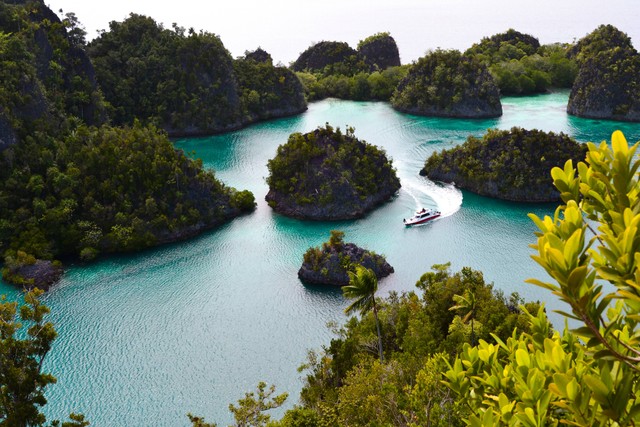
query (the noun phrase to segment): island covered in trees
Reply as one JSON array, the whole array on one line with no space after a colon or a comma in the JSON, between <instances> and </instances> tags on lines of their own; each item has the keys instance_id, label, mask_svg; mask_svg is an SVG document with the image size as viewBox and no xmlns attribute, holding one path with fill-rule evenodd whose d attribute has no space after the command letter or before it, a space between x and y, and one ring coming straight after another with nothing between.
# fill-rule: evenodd
<instances>
[{"instance_id":1,"label":"island covered in trees","mask_svg":"<svg viewBox=\"0 0 640 427\"><path fill-rule=\"evenodd\" d=\"M378 279L385 277L394 272L393 267L386 261L385 257L374 252L361 248L353 243L344 242L344 232L337 230L332 230L328 241L323 243L321 247L310 247L304 255L303 263L298 272L298 276L304 283L325 285L344 286L349 284L349 272L357 265L370 269Z\"/></svg>"},{"instance_id":2,"label":"island covered in trees","mask_svg":"<svg viewBox=\"0 0 640 427\"><path fill-rule=\"evenodd\" d=\"M345 133L327 124L305 134L297 133L290 135L287 143L279 146L275 157L268 161L269 176L266 178L269 189L266 199L270 206L279 213L296 218L316 220L335 220L359 218L379 205L389 200L400 189L400 183L392 164L383 150L356 138L353 128L347 127Z\"/></svg>"},{"instance_id":3,"label":"island covered in trees","mask_svg":"<svg viewBox=\"0 0 640 427\"><path fill-rule=\"evenodd\" d=\"M420 173L432 180L447 182L455 182L456 186L482 195L506 200L524 202L556 202L560 200L560 195L549 176L549 171L554 167L563 166L568 159L577 162L584 160L586 152L586 146L577 142L572 138L562 133L558 134L536 130L528 130L515 127L510 130L489 130L481 139L471 136L460 146L434 153L429 157Z\"/></svg>"},{"instance_id":4,"label":"island covered in trees","mask_svg":"<svg viewBox=\"0 0 640 427\"><path fill-rule=\"evenodd\" d=\"M410 67L407 75L399 84L391 99L392 106L402 112L430 116L468 118L490 118L502 115L502 109L499 89L485 65L474 57L463 55L459 52L454 50L447 51L437 50L420 59Z\"/></svg>"}]
</instances>

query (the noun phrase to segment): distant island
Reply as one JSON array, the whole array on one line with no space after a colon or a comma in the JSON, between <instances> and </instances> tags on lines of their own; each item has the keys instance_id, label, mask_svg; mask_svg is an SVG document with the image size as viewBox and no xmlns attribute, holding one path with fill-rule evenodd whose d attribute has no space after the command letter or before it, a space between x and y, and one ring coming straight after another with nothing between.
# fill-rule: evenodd
<instances>
[{"instance_id":1,"label":"distant island","mask_svg":"<svg viewBox=\"0 0 640 427\"><path fill-rule=\"evenodd\" d=\"M166 29L149 17L133 14L122 22L111 21L110 28L88 44L87 51L95 67L95 72L105 98L113 107L111 115L116 125L129 125L136 119L153 123L175 136L212 134L237 129L260 120L293 115L305 111L307 107L302 86L295 74L287 68L274 66L270 60L258 61L249 51L246 58L233 59L217 35L205 32L188 31L176 25L171 29Z\"/></svg>"},{"instance_id":2,"label":"distant island","mask_svg":"<svg viewBox=\"0 0 640 427\"><path fill-rule=\"evenodd\" d=\"M549 171L556 166L562 167L569 158L576 164L585 159L587 147L566 135L514 127L510 130L490 130L480 139L471 136L460 146L432 154L427 160L420 174L433 180L446 182L481 195L506 200L524 202L555 202L560 200L560 194L554 186Z\"/></svg>"},{"instance_id":3,"label":"distant island","mask_svg":"<svg viewBox=\"0 0 640 427\"><path fill-rule=\"evenodd\" d=\"M304 255L303 263L298 272L298 277L304 282L310 284L345 286L349 284L349 277L348 272L356 265L360 265L370 269L375 273L378 279L385 277L394 272L393 266L389 265L384 256L375 253L361 248L354 244L344 242L344 232L332 229L329 241L322 244L322 246L309 248Z\"/></svg>"},{"instance_id":4,"label":"distant island","mask_svg":"<svg viewBox=\"0 0 640 427\"><path fill-rule=\"evenodd\" d=\"M391 100L392 106L402 112L420 115L443 117L474 118L490 118L502 115L499 89L485 65L474 57L466 56L455 50L446 51L442 50L436 50L419 59L409 70L408 74L399 84Z\"/></svg>"},{"instance_id":5,"label":"distant island","mask_svg":"<svg viewBox=\"0 0 640 427\"><path fill-rule=\"evenodd\" d=\"M270 206L279 213L296 218L316 220L337 220L359 218L379 205L389 200L400 189L400 182L390 161L383 150L356 138L352 128L347 128L345 133L328 125L305 134L295 133L290 136L286 144L279 146L275 158L268 161L269 175L267 179L269 190L266 199Z\"/></svg>"},{"instance_id":6,"label":"distant island","mask_svg":"<svg viewBox=\"0 0 640 427\"><path fill-rule=\"evenodd\" d=\"M580 66L576 80L572 88L567 108L568 113L579 117L640 122L640 56L631 43L631 39L627 35L611 25L602 25L581 40L572 48L571 53Z\"/></svg>"}]
</instances>

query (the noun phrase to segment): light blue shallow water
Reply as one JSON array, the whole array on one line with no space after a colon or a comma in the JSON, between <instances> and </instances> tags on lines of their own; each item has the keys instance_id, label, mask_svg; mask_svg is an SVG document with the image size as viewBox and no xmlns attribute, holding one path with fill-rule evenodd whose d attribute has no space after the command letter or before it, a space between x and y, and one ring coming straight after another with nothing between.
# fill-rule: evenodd
<instances>
[{"instance_id":1,"label":"light blue shallow water","mask_svg":"<svg viewBox=\"0 0 640 427\"><path fill-rule=\"evenodd\" d=\"M176 141L176 145L200 158L227 184L255 192L259 209L198 238L133 255L113 257L87 266L71 266L60 283L45 298L59 333L45 367L59 379L48 391L47 415L60 418L70 411L83 412L95 426L166 426L187 425L186 412L190 411L222 424L230 420L226 407L263 380L277 385L279 391L290 392L290 404L295 403L302 383L296 369L304 360L308 350L329 342L328 321L344 322L344 301L339 290L303 286L295 276L305 250L326 240L331 229L338 228L346 232L346 239L385 255L397 272L380 282L380 294L413 289L414 282L435 263L451 261L453 270L467 265L483 271L486 279L507 292L517 291L527 299L542 299L552 308L559 306L549 294L522 282L529 277L545 277L530 258L534 227L525 214L532 212L541 215L553 212L553 205L529 205L501 202L431 183L417 174L425 159L431 152L459 144L470 134L481 136L488 127L508 128L515 126L567 132L581 141L609 139L612 131L621 128L630 141L640 140L640 125L570 118L565 113L567 92L533 97L503 99L504 115L501 119L478 121L413 117L394 112L388 104L329 100L310 105L309 111L297 117L262 123L228 135ZM396 198L363 219L335 223L298 221L274 214L265 202L267 162L292 131L309 131L326 122L336 126L354 125L358 137L385 148L396 166L403 186ZM400 220L421 205L441 208L446 217L422 227L405 230ZM0 292L16 297L16 290L0 282Z\"/></svg>"}]
</instances>

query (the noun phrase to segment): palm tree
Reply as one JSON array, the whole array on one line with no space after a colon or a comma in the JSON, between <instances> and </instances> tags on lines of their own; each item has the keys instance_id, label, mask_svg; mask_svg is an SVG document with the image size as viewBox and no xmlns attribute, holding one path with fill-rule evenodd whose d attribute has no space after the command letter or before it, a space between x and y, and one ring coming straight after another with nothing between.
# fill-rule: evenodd
<instances>
[{"instance_id":1,"label":"palm tree","mask_svg":"<svg viewBox=\"0 0 640 427\"><path fill-rule=\"evenodd\" d=\"M380 361L383 362L383 357L382 340L375 298L375 292L377 291L378 281L375 274L372 270L359 265L355 265L355 272L350 271L348 272L350 280L349 285L342 287L343 294L346 298L355 299L344 311L347 315L357 310L363 315L372 310L373 312L376 324L378 339L378 346Z\"/></svg>"},{"instance_id":2,"label":"palm tree","mask_svg":"<svg viewBox=\"0 0 640 427\"><path fill-rule=\"evenodd\" d=\"M458 310L466 313L462 319L462 323L467 323L470 319L471 323L471 344L476 345L475 341L474 324L474 317L476 313L477 305L475 294L473 291L465 290L463 297L459 295L454 295L453 299L457 304L449 308L449 310L454 311Z\"/></svg>"}]
</instances>

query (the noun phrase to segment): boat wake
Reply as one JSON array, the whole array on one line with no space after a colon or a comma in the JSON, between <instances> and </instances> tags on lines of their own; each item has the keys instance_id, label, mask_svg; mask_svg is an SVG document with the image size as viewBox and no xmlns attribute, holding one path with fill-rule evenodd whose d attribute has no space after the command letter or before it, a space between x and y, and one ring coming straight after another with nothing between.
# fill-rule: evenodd
<instances>
[{"instance_id":1,"label":"boat wake","mask_svg":"<svg viewBox=\"0 0 640 427\"><path fill-rule=\"evenodd\" d=\"M452 215L459 210L462 204L463 196L461 191L452 184L436 183L424 178L420 183L404 183L402 189L416 202L416 211L429 203L425 203L425 195L435 203L435 208L441 212L441 218Z\"/></svg>"}]
</instances>

